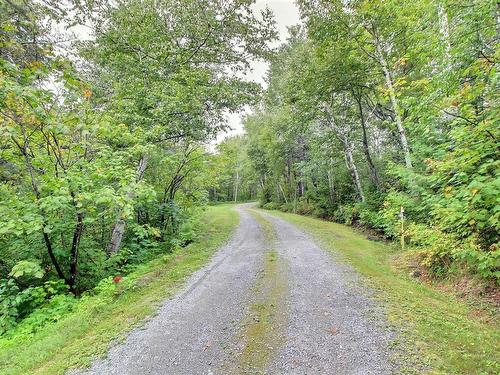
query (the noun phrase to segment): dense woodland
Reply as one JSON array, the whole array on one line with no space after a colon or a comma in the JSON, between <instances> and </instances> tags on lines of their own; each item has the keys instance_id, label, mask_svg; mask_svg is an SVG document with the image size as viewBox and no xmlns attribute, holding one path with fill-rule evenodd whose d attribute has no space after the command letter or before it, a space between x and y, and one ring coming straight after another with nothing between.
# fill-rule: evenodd
<instances>
[{"instance_id":1,"label":"dense woodland","mask_svg":"<svg viewBox=\"0 0 500 375\"><path fill-rule=\"evenodd\" d=\"M95 287L101 280L130 271L136 265L189 242L193 235L192 222L218 185L222 168L229 167L207 151L209 142L225 127L225 115L239 110L243 105L256 103L260 87L241 78L252 60L267 58L271 52L267 44L276 37L270 12L254 15L250 7L251 1L173 1L133 0L109 2L2 0L0 4L0 260L0 334L6 332L39 307L44 307L46 320L52 319L66 309L70 293L76 296ZM90 38L68 38L70 27L81 27Z\"/></svg>"},{"instance_id":2,"label":"dense woodland","mask_svg":"<svg viewBox=\"0 0 500 375\"><path fill-rule=\"evenodd\" d=\"M0 0L0 335L6 335L23 320L41 309L30 330L62 316L82 294L91 293L142 263L191 242L195 219L207 204L224 201L259 200L264 208L289 211L367 227L390 239L405 238L404 242L424 270L434 277L471 275L494 287L498 283L500 255L498 247L499 207L498 45L500 34L500 7L492 0L460 1L456 0L298 1L303 24L290 29L290 38L276 50L270 49L277 37L271 12L252 12L251 1L177 0L65 1ZM244 120L245 134L225 139L212 151L215 138L228 127L225 118L249 105L254 109ZM266 90L244 78L253 61L270 60ZM69 38L75 30L89 37Z\"/></svg>"},{"instance_id":3,"label":"dense woodland","mask_svg":"<svg viewBox=\"0 0 500 375\"><path fill-rule=\"evenodd\" d=\"M232 185L240 184L240 197L254 199L256 190L263 207L316 216L369 228L388 238L400 240L404 235L403 247L410 245L417 261L430 276L473 275L496 284L499 279L500 251L498 246L500 178L499 171L498 45L500 34L499 7L495 1L417 1L298 1L305 26L292 28L290 37L273 58L267 79L268 87L259 106L245 121L246 136L227 140L222 146L223 153L229 154L233 148L244 149L237 159Z\"/></svg>"}]
</instances>

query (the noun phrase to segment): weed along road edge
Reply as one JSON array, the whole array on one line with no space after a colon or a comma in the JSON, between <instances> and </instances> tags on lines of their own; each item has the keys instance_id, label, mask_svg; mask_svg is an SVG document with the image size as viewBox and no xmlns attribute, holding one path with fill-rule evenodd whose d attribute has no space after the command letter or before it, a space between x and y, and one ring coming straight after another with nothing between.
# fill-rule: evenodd
<instances>
[{"instance_id":1,"label":"weed along road edge","mask_svg":"<svg viewBox=\"0 0 500 375\"><path fill-rule=\"evenodd\" d=\"M216 253L209 265L192 275L183 289L173 298L165 302L157 314L142 327L131 332L123 342L112 347L106 358L96 360L89 369L77 373L81 374L354 374L388 374L397 372L396 364L391 359L391 342L395 335L389 330L382 311L369 296L371 292L362 286L352 269L334 261L314 243L312 239L292 224L254 209L252 203L235 206L240 216L240 223L230 242Z\"/></svg>"}]
</instances>

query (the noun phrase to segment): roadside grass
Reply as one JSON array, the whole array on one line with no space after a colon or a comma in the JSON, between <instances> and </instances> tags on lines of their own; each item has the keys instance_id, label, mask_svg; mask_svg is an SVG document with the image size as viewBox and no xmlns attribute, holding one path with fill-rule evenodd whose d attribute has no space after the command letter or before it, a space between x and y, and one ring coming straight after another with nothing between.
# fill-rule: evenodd
<instances>
[{"instance_id":1,"label":"roadside grass","mask_svg":"<svg viewBox=\"0 0 500 375\"><path fill-rule=\"evenodd\" d=\"M206 263L219 247L227 241L238 223L239 215L228 205L218 205L207 209L200 220L197 239L186 247L143 265L116 284L111 281L95 295L83 297L77 304L77 308L57 322L43 328L31 337L24 340L0 340L0 375L48 374L63 374L67 369L88 366L94 357L104 355L113 341L123 339L126 333L155 313L160 303L175 293L187 277Z\"/></svg>"},{"instance_id":2,"label":"roadside grass","mask_svg":"<svg viewBox=\"0 0 500 375\"><path fill-rule=\"evenodd\" d=\"M364 275L367 283L378 291L377 295L386 301L389 320L404 331L404 341L417 347L418 362L429 367L427 373L434 374L500 374L500 330L497 322L493 322L486 316L477 313L474 307L452 295L413 278L396 266L395 258L403 254L397 247L382 243L371 241L351 227L335 223L289 213L269 211L273 215L280 217L302 228L313 236L323 248L353 266L360 274ZM402 368L403 372L419 372L424 371L413 368ZM408 358L407 363L415 363L415 358Z\"/></svg>"}]
</instances>

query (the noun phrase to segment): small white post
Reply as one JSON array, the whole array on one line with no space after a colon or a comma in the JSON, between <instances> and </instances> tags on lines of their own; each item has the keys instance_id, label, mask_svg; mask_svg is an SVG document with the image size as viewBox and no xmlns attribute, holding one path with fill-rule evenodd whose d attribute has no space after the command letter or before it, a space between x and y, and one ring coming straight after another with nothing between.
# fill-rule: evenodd
<instances>
[{"instance_id":1,"label":"small white post","mask_svg":"<svg viewBox=\"0 0 500 375\"><path fill-rule=\"evenodd\" d=\"M400 206L400 211L399 215L401 226L401 248L404 252L405 245L404 226L404 218L405 220L404 214L404 210L403 206Z\"/></svg>"}]
</instances>

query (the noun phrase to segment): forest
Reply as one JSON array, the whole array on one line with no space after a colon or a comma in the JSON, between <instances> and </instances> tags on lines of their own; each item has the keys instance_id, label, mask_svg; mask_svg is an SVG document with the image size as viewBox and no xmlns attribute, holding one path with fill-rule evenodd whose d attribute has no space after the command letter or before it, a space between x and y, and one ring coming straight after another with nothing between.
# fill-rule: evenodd
<instances>
[{"instance_id":1,"label":"forest","mask_svg":"<svg viewBox=\"0 0 500 375\"><path fill-rule=\"evenodd\" d=\"M149 262L181 250L199 238L208 206L231 202L258 201L261 208L307 215L352 226L403 248L416 277L478 285L480 295L497 298L500 279L500 252L497 235L500 224L499 76L500 6L494 0L297 0L302 23L290 27L288 40L275 48L278 36L272 11L254 12L251 0L95 0L0 0L0 347L29 336L75 310L84 299L115 287L122 278ZM244 111L244 133L216 141L229 127L227 115ZM264 87L245 78L255 61L267 61L269 66Z\"/></svg>"},{"instance_id":2,"label":"forest","mask_svg":"<svg viewBox=\"0 0 500 375\"><path fill-rule=\"evenodd\" d=\"M190 221L208 201L208 189L219 184L219 169L227 167L207 151L207 142L225 127L223 116L255 101L259 89L256 84L242 80L240 73L248 68L250 59L266 58L271 52L266 42L275 37L270 13L257 18L251 13L249 1L231 2L221 8L218 1L139 1L82 3L78 1L61 4L55 1L1 1L0 64L1 185L0 190L0 260L1 295L0 332L4 333L55 296L69 292L75 296L96 286L101 280L132 268L191 240L192 232ZM67 43L60 26L86 25L95 38ZM65 301L57 298L47 318L65 308Z\"/></svg>"},{"instance_id":3,"label":"forest","mask_svg":"<svg viewBox=\"0 0 500 375\"><path fill-rule=\"evenodd\" d=\"M227 189L235 199L259 199L262 207L309 215L367 228L388 239L402 240L411 247L418 263L433 277L445 277L450 274L475 275L498 286L500 254L498 246L500 180L499 175L498 43L500 35L498 5L490 1L465 2L461 1L353 1L347 6L343 1L298 1L305 25L292 28L289 40L274 54L267 78L268 87L255 111L244 119L245 135L228 139L220 146L222 155L235 154L233 178L224 180L233 187Z\"/></svg>"}]
</instances>

